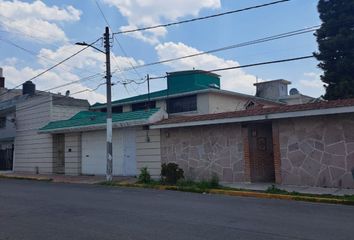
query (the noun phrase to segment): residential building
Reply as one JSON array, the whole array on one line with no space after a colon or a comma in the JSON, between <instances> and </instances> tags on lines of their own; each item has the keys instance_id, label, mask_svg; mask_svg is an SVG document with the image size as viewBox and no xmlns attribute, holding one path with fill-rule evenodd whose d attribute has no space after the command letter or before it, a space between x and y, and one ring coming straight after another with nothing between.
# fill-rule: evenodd
<instances>
[{"instance_id":1,"label":"residential building","mask_svg":"<svg viewBox=\"0 0 354 240\"><path fill-rule=\"evenodd\" d=\"M46 173L64 173L64 164L58 160L64 152L54 151L58 146L63 136L57 136L54 138L48 134L39 134L37 130L49 122L69 118L81 111L88 110L89 104L87 100L76 99L66 96L46 92L38 91L33 83L29 81L24 84L22 89L5 89L5 79L0 71L0 133L0 170L11 170L19 172ZM67 165L68 171L70 171L70 165Z\"/></svg>"},{"instance_id":2,"label":"residential building","mask_svg":"<svg viewBox=\"0 0 354 240\"><path fill-rule=\"evenodd\" d=\"M282 106L281 102L220 89L220 76L209 72L197 70L168 73L167 79L167 89L112 102L113 120L113 175L135 176L142 167L149 163L149 169L153 176L159 177L161 167L160 144L160 130L150 130L148 126L154 123L169 117L184 115L194 116L204 114L241 110L247 108ZM52 133L54 138L65 135L64 142L67 136L76 139L75 151L70 147L60 150L65 152L62 161L75 161L77 167L75 172L64 171L68 174L105 174L106 168L105 114L106 110L106 104L95 104L90 108L91 112L81 112L66 121L52 122L40 129L40 133Z\"/></svg>"},{"instance_id":3,"label":"residential building","mask_svg":"<svg viewBox=\"0 0 354 240\"><path fill-rule=\"evenodd\" d=\"M293 89L289 96L287 87L289 82L285 80L277 80L255 84L257 95L253 96L221 90L219 76L208 72L195 70L171 73L167 77L168 89L113 102L113 150L113 174L118 175L137 175L142 167L146 167L155 179L159 177L162 163L176 162L184 171L187 178L194 180L205 180L217 175L222 182L271 182L285 184L332 187L354 188L354 100L322 101L302 95ZM41 128L39 132L48 136L52 134L53 139L63 135L64 143L60 144L66 174L104 174L106 161L105 138L105 104L94 104L89 111L79 112L68 120L54 121ZM76 165L75 171L67 171L66 166Z\"/></svg>"}]
</instances>

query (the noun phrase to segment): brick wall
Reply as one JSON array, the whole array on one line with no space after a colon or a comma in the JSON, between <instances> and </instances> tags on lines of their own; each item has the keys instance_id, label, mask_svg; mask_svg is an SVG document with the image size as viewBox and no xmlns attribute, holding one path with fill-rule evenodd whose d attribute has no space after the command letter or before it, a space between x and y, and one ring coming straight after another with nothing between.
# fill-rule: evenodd
<instances>
[{"instance_id":1,"label":"brick wall","mask_svg":"<svg viewBox=\"0 0 354 240\"><path fill-rule=\"evenodd\" d=\"M242 137L240 124L222 124L218 125L202 126L180 128L166 129L161 129L161 159L163 163L170 162L174 162L184 169L186 177L195 180L207 180L214 174L218 175L220 181L227 182L240 182L245 181L245 178Z\"/></svg>"}]
</instances>

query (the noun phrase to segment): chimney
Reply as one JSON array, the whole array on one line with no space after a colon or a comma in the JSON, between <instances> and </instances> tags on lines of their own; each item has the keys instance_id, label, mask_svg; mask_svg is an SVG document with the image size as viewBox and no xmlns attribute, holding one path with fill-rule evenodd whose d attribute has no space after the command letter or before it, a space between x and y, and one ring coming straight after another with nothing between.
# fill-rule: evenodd
<instances>
[{"instance_id":1,"label":"chimney","mask_svg":"<svg viewBox=\"0 0 354 240\"><path fill-rule=\"evenodd\" d=\"M256 86L256 96L259 97L273 100L277 100L288 97L288 85L292 83L291 82L283 79L277 79L279 80L275 80L262 82L255 83L254 86Z\"/></svg>"},{"instance_id":2,"label":"chimney","mask_svg":"<svg viewBox=\"0 0 354 240\"><path fill-rule=\"evenodd\" d=\"M3 76L3 70L4 69L0 68L0 88L4 88L5 86L5 78Z\"/></svg>"},{"instance_id":3,"label":"chimney","mask_svg":"<svg viewBox=\"0 0 354 240\"><path fill-rule=\"evenodd\" d=\"M36 90L35 88L35 84L34 84L30 81L26 81L23 85L22 93L23 95L28 94L26 95L32 96L34 95Z\"/></svg>"}]
</instances>

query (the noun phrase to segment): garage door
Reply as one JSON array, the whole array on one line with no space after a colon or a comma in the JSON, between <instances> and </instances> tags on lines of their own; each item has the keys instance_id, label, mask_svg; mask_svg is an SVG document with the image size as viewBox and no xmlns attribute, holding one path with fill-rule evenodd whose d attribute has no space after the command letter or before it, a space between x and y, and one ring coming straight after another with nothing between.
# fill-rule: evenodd
<instances>
[{"instance_id":1,"label":"garage door","mask_svg":"<svg viewBox=\"0 0 354 240\"><path fill-rule=\"evenodd\" d=\"M135 176L136 174L135 140L135 128L127 128L123 129L113 129L113 175L126 176ZM104 175L106 172L106 131L94 131L92 132L86 132L82 134L82 173L87 174Z\"/></svg>"}]
</instances>

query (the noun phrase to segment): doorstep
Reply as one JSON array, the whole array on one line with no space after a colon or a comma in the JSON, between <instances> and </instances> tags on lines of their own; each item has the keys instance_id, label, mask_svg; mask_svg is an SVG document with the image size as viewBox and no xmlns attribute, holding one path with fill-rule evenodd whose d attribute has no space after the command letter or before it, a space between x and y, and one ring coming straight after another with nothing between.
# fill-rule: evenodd
<instances>
[{"instance_id":1,"label":"doorstep","mask_svg":"<svg viewBox=\"0 0 354 240\"><path fill-rule=\"evenodd\" d=\"M354 189L329 188L319 187L300 186L290 185L282 185L271 183L254 183L243 182L239 183L219 183L223 186L232 188L249 190L258 191L264 191L266 190L273 185L277 188L288 191L289 192L296 192L306 194L328 195L340 196L349 195L354 195Z\"/></svg>"}]
</instances>

